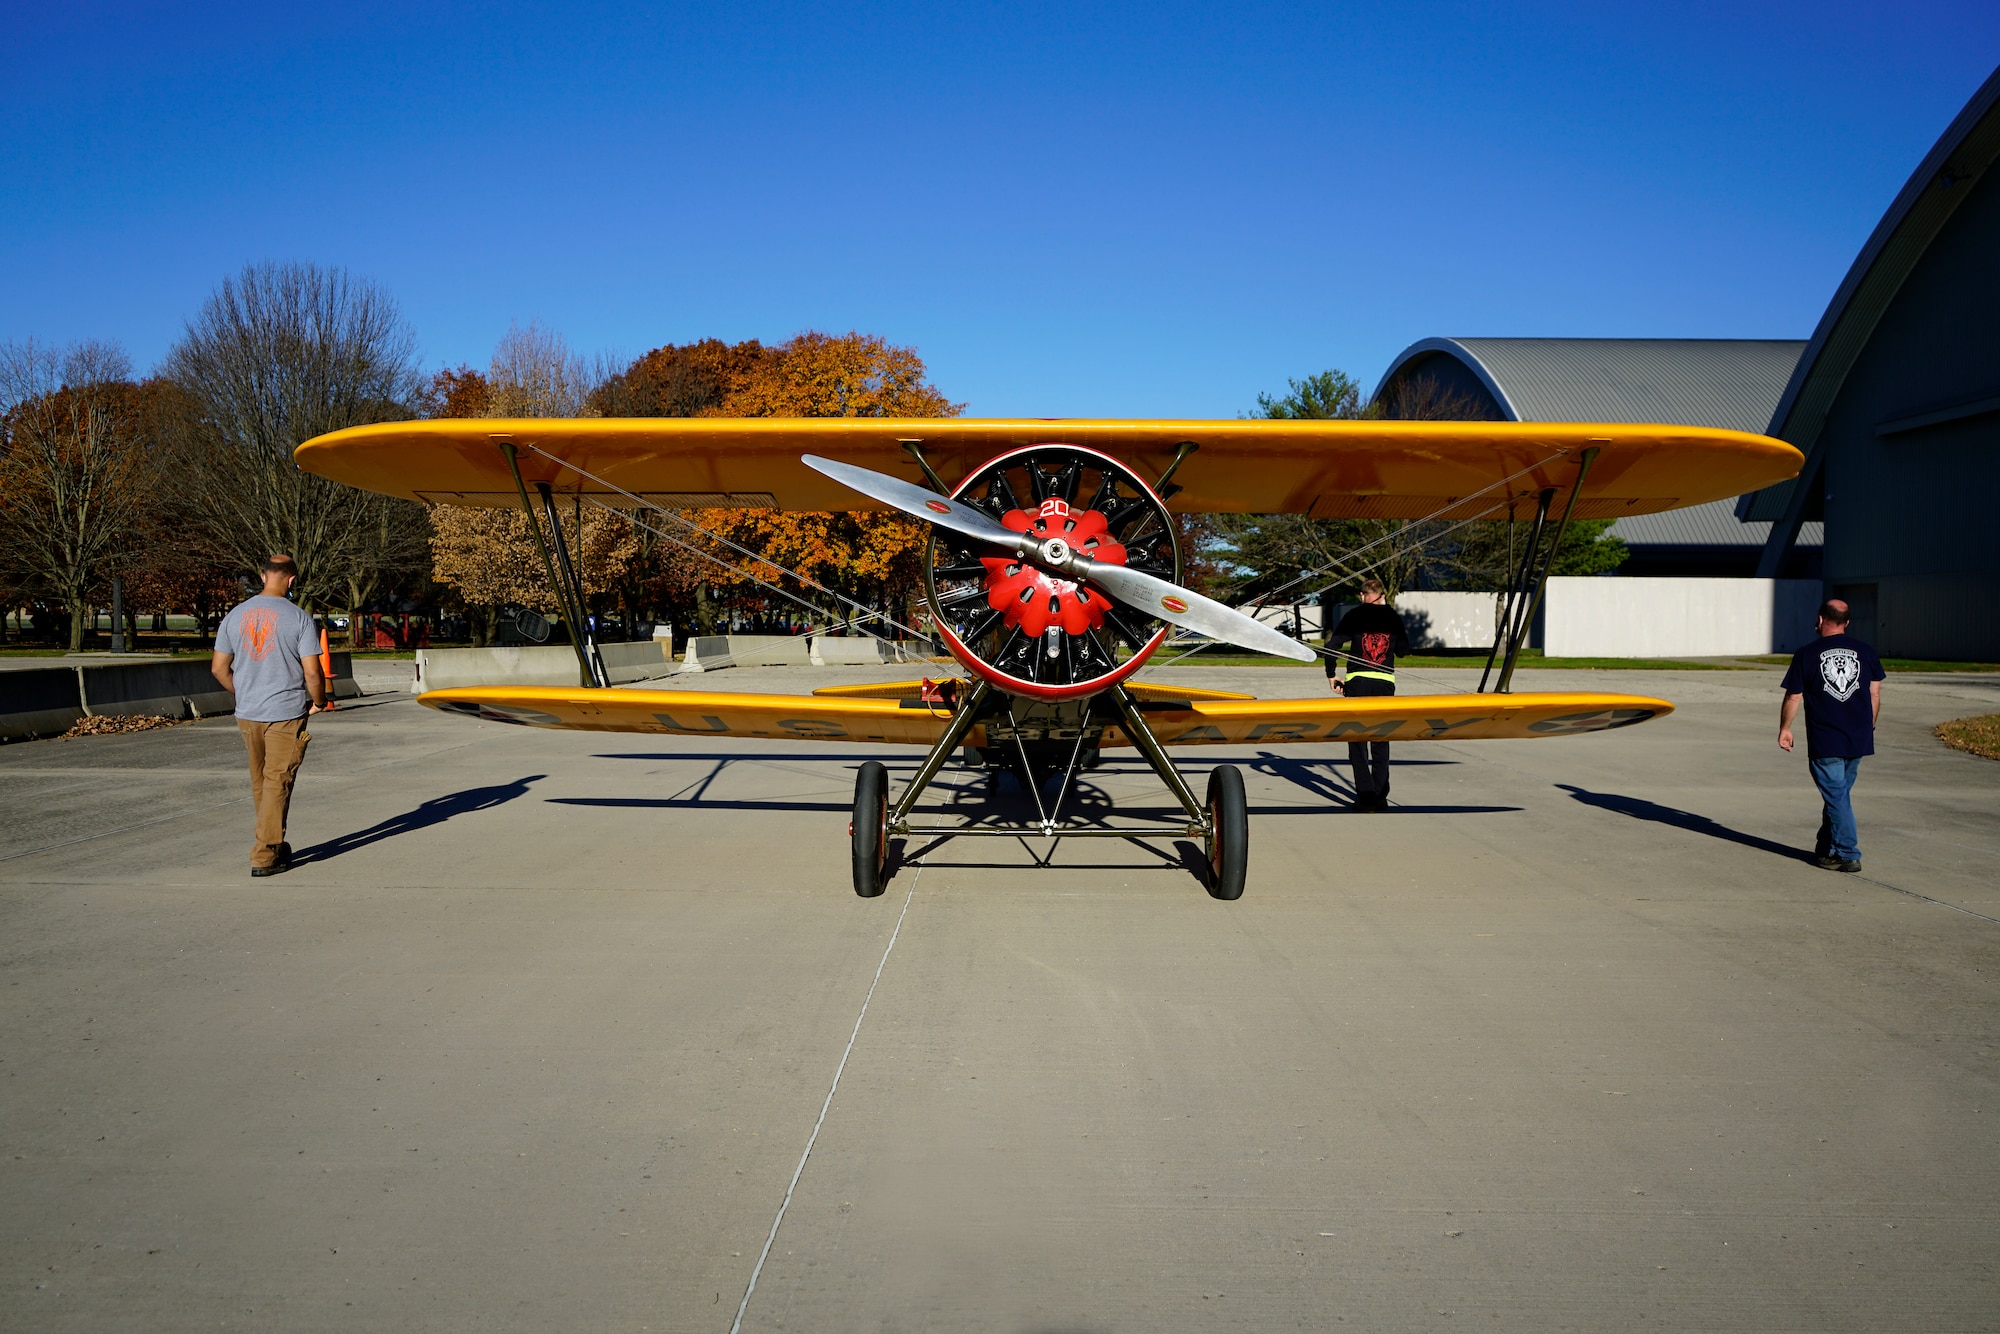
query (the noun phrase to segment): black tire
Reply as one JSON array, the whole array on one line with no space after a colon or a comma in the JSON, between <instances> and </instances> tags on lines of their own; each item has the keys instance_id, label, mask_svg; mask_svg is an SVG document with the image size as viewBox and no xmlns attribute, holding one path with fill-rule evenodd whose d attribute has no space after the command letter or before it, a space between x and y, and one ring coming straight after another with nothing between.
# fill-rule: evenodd
<instances>
[{"instance_id":1,"label":"black tire","mask_svg":"<svg viewBox=\"0 0 2000 1334\"><path fill-rule=\"evenodd\" d=\"M1227 901L1239 900L1245 887L1248 837L1247 802L1241 771L1232 766L1221 766L1211 772L1208 783L1206 805L1212 829L1207 848L1209 865L1208 891L1214 899Z\"/></svg>"},{"instance_id":2,"label":"black tire","mask_svg":"<svg viewBox=\"0 0 2000 1334\"><path fill-rule=\"evenodd\" d=\"M856 894L865 898L880 896L886 887L887 839L886 825L888 780L885 765L871 761L863 763L857 775L851 832L853 883Z\"/></svg>"}]
</instances>

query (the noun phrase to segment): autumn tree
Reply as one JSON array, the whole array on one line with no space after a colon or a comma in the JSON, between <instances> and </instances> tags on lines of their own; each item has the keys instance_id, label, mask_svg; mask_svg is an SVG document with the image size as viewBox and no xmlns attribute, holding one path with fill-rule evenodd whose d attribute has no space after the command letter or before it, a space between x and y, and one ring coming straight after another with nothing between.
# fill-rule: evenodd
<instances>
[{"instance_id":1,"label":"autumn tree","mask_svg":"<svg viewBox=\"0 0 2000 1334\"><path fill-rule=\"evenodd\" d=\"M951 417L963 411L927 381L925 365L914 349L891 346L881 337L851 332L840 337L809 331L771 349L739 344L734 359L724 363L732 388L705 415L753 417ZM904 610L919 581L919 563L929 528L892 510L816 513L721 509L690 511L689 518L702 527L766 555L769 561L753 572L776 583L781 564L859 602L890 612L908 623ZM712 628L718 611L702 585L696 612L704 630ZM830 620L846 619L848 610L806 589ZM736 596L756 596L739 584Z\"/></svg>"},{"instance_id":2,"label":"autumn tree","mask_svg":"<svg viewBox=\"0 0 2000 1334\"><path fill-rule=\"evenodd\" d=\"M439 506L434 517L435 530L431 540L434 578L456 590L469 607L493 609L512 604L554 613L560 610L523 512L517 509ZM587 597L613 590L630 554L625 550L629 528L620 515L586 505L564 516L571 553Z\"/></svg>"},{"instance_id":3,"label":"autumn tree","mask_svg":"<svg viewBox=\"0 0 2000 1334\"><path fill-rule=\"evenodd\" d=\"M476 415L486 417L593 417L603 415L592 401L610 375L603 359L590 359L572 350L561 334L533 321L525 328L513 323L497 345L486 376L486 402Z\"/></svg>"},{"instance_id":4,"label":"autumn tree","mask_svg":"<svg viewBox=\"0 0 2000 1334\"><path fill-rule=\"evenodd\" d=\"M455 369L442 369L434 373L419 392L415 405L418 415L425 418L475 418L489 415L490 387L485 375L464 363Z\"/></svg>"},{"instance_id":5,"label":"autumn tree","mask_svg":"<svg viewBox=\"0 0 2000 1334\"><path fill-rule=\"evenodd\" d=\"M681 346L667 345L644 354L623 371L608 378L594 396L594 406L605 417L682 417L746 415L729 411L725 404L745 389L753 372L779 353L754 339L732 345L713 338Z\"/></svg>"},{"instance_id":6,"label":"autumn tree","mask_svg":"<svg viewBox=\"0 0 2000 1334\"><path fill-rule=\"evenodd\" d=\"M893 347L880 337L852 332L839 337L808 331L773 349L774 354L752 363L740 389L730 395L717 415L751 417L885 417L929 418L957 416L965 405L952 403L925 379L925 365L914 349Z\"/></svg>"},{"instance_id":7,"label":"autumn tree","mask_svg":"<svg viewBox=\"0 0 2000 1334\"><path fill-rule=\"evenodd\" d=\"M413 337L390 297L373 283L309 264L256 264L220 284L170 351L162 367L190 405L176 440L179 501L189 539L214 559L252 571L274 550L292 553L301 567L301 602L355 609L385 577L420 571L428 544L428 521L420 505L347 487L296 468L291 453L303 441L341 428L409 417L419 388Z\"/></svg>"},{"instance_id":8,"label":"autumn tree","mask_svg":"<svg viewBox=\"0 0 2000 1334\"><path fill-rule=\"evenodd\" d=\"M574 417L599 415L596 397L608 378L602 368L572 350L560 334L535 322L524 328L515 324L500 340L485 374L464 366L434 374L420 399L438 417ZM432 511L433 530L429 544L433 579L455 591L465 603L477 643L489 644L496 640L500 608L508 604L548 611L560 610L526 517L519 509L440 506ZM565 526L569 548L587 599L618 588L636 554L632 525L620 514L572 502Z\"/></svg>"},{"instance_id":9,"label":"autumn tree","mask_svg":"<svg viewBox=\"0 0 2000 1334\"><path fill-rule=\"evenodd\" d=\"M434 375L422 398L431 414L443 416L947 416L961 411L928 383L918 354L870 335L806 333L778 346L710 339L653 349L613 375L579 357L553 332L532 325L510 331L484 374L466 366ZM630 622L643 609L669 609L709 632L727 610L776 602L751 579L733 578L721 564L687 552L681 542L745 569L746 560L716 537L762 553L765 559L746 562L749 575L779 584L791 569L860 602L896 611L914 588L926 529L897 515L872 512L806 514L716 509L688 511L691 529L657 517L640 524L588 507L574 516L582 541L581 576L591 597L616 596ZM463 596L487 635L499 605L553 606L526 521L511 511L438 508L433 554L436 577ZM829 621L847 614L837 602L805 590Z\"/></svg>"},{"instance_id":10,"label":"autumn tree","mask_svg":"<svg viewBox=\"0 0 2000 1334\"><path fill-rule=\"evenodd\" d=\"M95 598L131 557L150 490L139 397L125 354L111 344L84 342L57 351L30 343L0 345L0 518L0 552L12 567L45 589L69 611L68 648L73 652L82 649L87 618Z\"/></svg>"}]
</instances>

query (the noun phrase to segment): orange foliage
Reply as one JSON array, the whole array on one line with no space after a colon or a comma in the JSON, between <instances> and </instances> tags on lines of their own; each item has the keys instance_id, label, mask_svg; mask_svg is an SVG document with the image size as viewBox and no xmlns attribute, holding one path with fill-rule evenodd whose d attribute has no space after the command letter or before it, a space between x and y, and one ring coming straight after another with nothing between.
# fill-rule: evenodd
<instances>
[{"instance_id":1,"label":"orange foliage","mask_svg":"<svg viewBox=\"0 0 2000 1334\"><path fill-rule=\"evenodd\" d=\"M469 606L497 606L510 603L547 611L559 610L539 549L528 529L526 517L518 510L436 506L432 512L434 528L431 544L435 580L453 587ZM572 516L565 516L566 535L586 596L609 591L625 575L632 558L632 530L622 517L598 509L584 508L579 525Z\"/></svg>"},{"instance_id":2,"label":"orange foliage","mask_svg":"<svg viewBox=\"0 0 2000 1334\"><path fill-rule=\"evenodd\" d=\"M710 415L748 417L951 417L963 412L964 404L953 404L925 380L925 364L913 349L892 347L879 337L852 332L840 337L807 331L772 350L774 355L753 362L739 389L729 395L720 409Z\"/></svg>"},{"instance_id":3,"label":"orange foliage","mask_svg":"<svg viewBox=\"0 0 2000 1334\"><path fill-rule=\"evenodd\" d=\"M753 339L733 346L716 339L706 339L683 346L666 345L642 355L624 372L608 381L593 397L593 405L606 417L631 416L679 417L753 415L730 411L725 405L743 390L755 369L780 353Z\"/></svg>"},{"instance_id":4,"label":"orange foliage","mask_svg":"<svg viewBox=\"0 0 2000 1334\"><path fill-rule=\"evenodd\" d=\"M914 349L893 347L880 337L852 333L839 337L809 331L768 350L750 343L731 350L734 388L704 415L754 417L777 416L818 417L844 416L948 417L963 411L925 380L925 366ZM851 596L905 597L914 590L928 527L891 511L816 513L717 509L690 511L692 521L766 555L770 563L750 567L758 576L776 582L779 564Z\"/></svg>"},{"instance_id":5,"label":"orange foliage","mask_svg":"<svg viewBox=\"0 0 2000 1334\"><path fill-rule=\"evenodd\" d=\"M422 391L417 405L420 415L427 418L475 418L485 416L491 397L491 387L486 377L468 365L462 365L456 369L441 369L433 375Z\"/></svg>"},{"instance_id":6,"label":"orange foliage","mask_svg":"<svg viewBox=\"0 0 2000 1334\"><path fill-rule=\"evenodd\" d=\"M752 339L734 345L713 338L650 350L591 394L587 408L606 417L639 416L855 416L946 417L963 411L929 383L919 354L872 335L807 332L774 347ZM780 565L857 599L894 602L914 592L927 527L891 512L807 513L714 509L689 511L691 521L769 558L758 563L687 532L671 521L655 521L665 531L788 589ZM617 587L657 603L714 607L710 599L725 593L755 605L765 600L748 582L734 584L721 566L689 556L606 515L586 520L585 584L594 592ZM440 507L433 547L437 578L457 588L470 604L550 604L522 519L506 512L456 512ZM427 417L477 417L495 410L497 397L489 377L463 366L433 375L421 406ZM810 590L791 589L824 606L830 619L844 613Z\"/></svg>"}]
</instances>

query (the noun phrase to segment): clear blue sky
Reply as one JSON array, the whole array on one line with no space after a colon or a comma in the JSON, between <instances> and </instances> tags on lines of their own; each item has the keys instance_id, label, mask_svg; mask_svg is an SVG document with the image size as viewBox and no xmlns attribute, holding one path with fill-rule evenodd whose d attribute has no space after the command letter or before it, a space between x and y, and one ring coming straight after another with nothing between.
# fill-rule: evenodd
<instances>
[{"instance_id":1,"label":"clear blue sky","mask_svg":"<svg viewBox=\"0 0 2000 1334\"><path fill-rule=\"evenodd\" d=\"M377 279L399 300L430 364L484 363L510 320L542 319L584 351L858 328L919 349L939 387L980 415L1233 416L1288 377L1339 366L1371 385L1402 346L1432 335L1807 337L1855 253L1918 160L2000 58L2000 5L1991 4L1057 5L592 5L30 5L14 0L0 118L0 338L115 338L150 366L220 278L257 259L308 259Z\"/></svg>"}]
</instances>

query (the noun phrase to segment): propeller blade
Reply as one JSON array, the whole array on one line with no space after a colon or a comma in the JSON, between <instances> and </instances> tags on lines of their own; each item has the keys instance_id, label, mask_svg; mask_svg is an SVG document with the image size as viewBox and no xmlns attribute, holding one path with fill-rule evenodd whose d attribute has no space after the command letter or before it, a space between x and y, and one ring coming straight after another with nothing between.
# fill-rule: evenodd
<instances>
[{"instance_id":1,"label":"propeller blade","mask_svg":"<svg viewBox=\"0 0 2000 1334\"><path fill-rule=\"evenodd\" d=\"M913 484L874 471L807 454L801 458L806 465L860 493L903 512L973 540L1021 552L1025 547L1023 535L1003 527L985 512Z\"/></svg>"},{"instance_id":2,"label":"propeller blade","mask_svg":"<svg viewBox=\"0 0 2000 1334\"><path fill-rule=\"evenodd\" d=\"M1085 578L1133 610L1244 648L1308 663L1317 659L1314 649L1222 604L1144 572L1111 562L1093 561L1081 572Z\"/></svg>"},{"instance_id":3,"label":"propeller blade","mask_svg":"<svg viewBox=\"0 0 2000 1334\"><path fill-rule=\"evenodd\" d=\"M1126 566L1093 560L1064 546L1054 567L1097 584L1114 599L1142 613L1241 647L1305 662L1317 660L1313 649L1209 598ZM985 512L891 476L807 454L801 458L807 466L872 499L973 540L1012 550L1049 565L1036 542L997 523Z\"/></svg>"}]
</instances>

